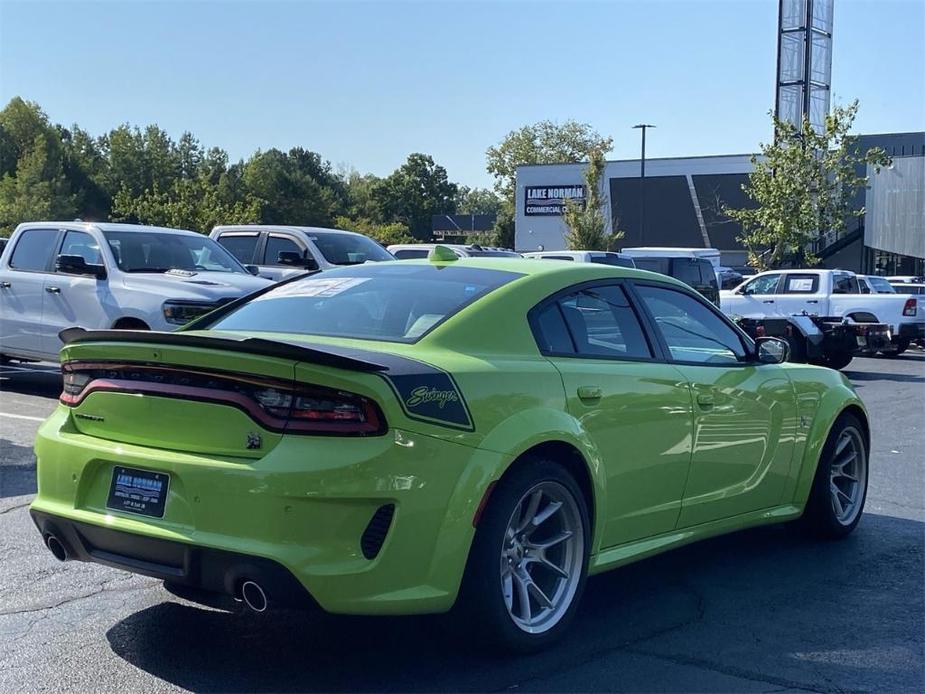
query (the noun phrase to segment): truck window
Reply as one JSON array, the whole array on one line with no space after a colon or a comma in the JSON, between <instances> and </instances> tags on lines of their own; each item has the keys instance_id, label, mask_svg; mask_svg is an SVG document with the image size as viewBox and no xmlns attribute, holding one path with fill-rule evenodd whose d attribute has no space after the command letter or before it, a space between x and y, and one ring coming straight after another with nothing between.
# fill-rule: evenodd
<instances>
[{"instance_id":1,"label":"truck window","mask_svg":"<svg viewBox=\"0 0 925 694\"><path fill-rule=\"evenodd\" d=\"M50 229L30 229L23 232L17 241L9 262L10 267L17 270L42 271L47 269L53 253L58 231Z\"/></svg>"},{"instance_id":2,"label":"truck window","mask_svg":"<svg viewBox=\"0 0 925 694\"><path fill-rule=\"evenodd\" d=\"M65 235L60 252L61 255L77 255L83 257L86 263L92 265L99 265L103 263L98 243L91 235L84 232L68 230Z\"/></svg>"},{"instance_id":3,"label":"truck window","mask_svg":"<svg viewBox=\"0 0 925 694\"><path fill-rule=\"evenodd\" d=\"M845 273L838 273L833 276L833 294L860 294L860 287L856 276Z\"/></svg>"},{"instance_id":4,"label":"truck window","mask_svg":"<svg viewBox=\"0 0 925 694\"><path fill-rule=\"evenodd\" d=\"M783 294L810 294L817 293L819 285L819 276L815 274L787 274L783 290Z\"/></svg>"},{"instance_id":5,"label":"truck window","mask_svg":"<svg viewBox=\"0 0 925 694\"><path fill-rule=\"evenodd\" d=\"M743 291L744 295L766 295L775 293L781 276L778 272L773 274L760 276L752 280L745 285Z\"/></svg>"},{"instance_id":6,"label":"truck window","mask_svg":"<svg viewBox=\"0 0 925 694\"><path fill-rule=\"evenodd\" d=\"M278 264L279 252L296 252L301 256L304 251L296 242L287 237L272 235L267 238L264 259L264 264L269 265L274 265Z\"/></svg>"},{"instance_id":7,"label":"truck window","mask_svg":"<svg viewBox=\"0 0 925 694\"><path fill-rule=\"evenodd\" d=\"M429 252L429 249L401 249L394 252L394 256L399 260L410 259L426 258Z\"/></svg>"},{"instance_id":8,"label":"truck window","mask_svg":"<svg viewBox=\"0 0 925 694\"><path fill-rule=\"evenodd\" d=\"M718 283L716 273L713 264L707 260L698 260L697 262L699 266L701 283L718 289Z\"/></svg>"},{"instance_id":9,"label":"truck window","mask_svg":"<svg viewBox=\"0 0 925 694\"><path fill-rule=\"evenodd\" d=\"M570 256L556 255L545 255L540 257L540 259L559 260L570 261L574 261L574 258Z\"/></svg>"},{"instance_id":10,"label":"truck window","mask_svg":"<svg viewBox=\"0 0 925 694\"><path fill-rule=\"evenodd\" d=\"M672 276L691 286L697 286L702 283L700 270L698 261L691 259L681 258L673 259L673 269Z\"/></svg>"},{"instance_id":11,"label":"truck window","mask_svg":"<svg viewBox=\"0 0 925 694\"><path fill-rule=\"evenodd\" d=\"M669 259L665 258L634 258L636 268L640 269L668 275L669 274Z\"/></svg>"},{"instance_id":12,"label":"truck window","mask_svg":"<svg viewBox=\"0 0 925 694\"><path fill-rule=\"evenodd\" d=\"M236 233L227 233L218 237L217 241L239 261L244 264L248 264L252 262L259 237L257 233L248 233L244 234Z\"/></svg>"}]
</instances>

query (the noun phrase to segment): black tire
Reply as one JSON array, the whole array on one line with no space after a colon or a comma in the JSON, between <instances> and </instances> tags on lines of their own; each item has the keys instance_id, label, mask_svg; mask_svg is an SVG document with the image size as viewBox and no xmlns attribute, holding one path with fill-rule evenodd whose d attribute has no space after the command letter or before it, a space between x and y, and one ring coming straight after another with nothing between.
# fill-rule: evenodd
<instances>
[{"instance_id":1,"label":"black tire","mask_svg":"<svg viewBox=\"0 0 925 694\"><path fill-rule=\"evenodd\" d=\"M546 459L525 459L511 468L497 484L481 517L470 552L458 599L451 617L460 621L470 644L496 652L530 653L543 649L557 640L567 628L577 609L586 581L591 538L589 515L585 498L573 477L563 466ZM566 492L574 502L581 523L582 537L575 544L580 547L580 571L570 601L563 600L561 614L553 624L540 633L529 633L518 625L505 602L499 565L503 558L508 526L520 504L536 486L549 483Z\"/></svg>"},{"instance_id":2,"label":"black tire","mask_svg":"<svg viewBox=\"0 0 925 694\"><path fill-rule=\"evenodd\" d=\"M853 359L853 355L847 352L832 352L824 355L813 363L837 370L841 370L850 364Z\"/></svg>"},{"instance_id":3,"label":"black tire","mask_svg":"<svg viewBox=\"0 0 925 694\"><path fill-rule=\"evenodd\" d=\"M816 536L827 539L839 539L851 533L860 521L866 499L869 471L869 446L864 427L858 417L850 413L843 413L834 423L821 453L810 494L801 521L805 529ZM843 436L852 431L851 437L855 439L862 452L862 474L857 475L859 487L856 512L851 518L839 517L830 486L833 482L833 467L837 468L840 461L844 459L845 451L838 448Z\"/></svg>"},{"instance_id":4,"label":"black tire","mask_svg":"<svg viewBox=\"0 0 925 694\"><path fill-rule=\"evenodd\" d=\"M133 318L123 318L116 321L112 329L149 331L150 327L142 320Z\"/></svg>"}]
</instances>

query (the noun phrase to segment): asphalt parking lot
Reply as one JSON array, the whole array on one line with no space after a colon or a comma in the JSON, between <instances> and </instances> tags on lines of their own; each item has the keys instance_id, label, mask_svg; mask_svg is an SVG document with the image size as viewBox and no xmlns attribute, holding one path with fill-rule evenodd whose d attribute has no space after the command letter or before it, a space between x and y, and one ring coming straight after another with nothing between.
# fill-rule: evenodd
<instances>
[{"instance_id":1,"label":"asphalt parking lot","mask_svg":"<svg viewBox=\"0 0 925 694\"><path fill-rule=\"evenodd\" d=\"M36 487L31 443L41 419L54 409L61 382L54 366L0 366L0 691L436 691L925 691L925 353L915 350L897 359L857 359L846 370L871 412L873 436L870 487L865 518L854 535L839 543L817 543L783 527L764 528L712 540L591 579L577 622L565 641L545 654L517 659L500 659L460 645L447 618L349 618L283 613L260 616L230 614L192 605L168 594L157 581L94 565L57 562L42 545L26 511Z\"/></svg>"}]
</instances>

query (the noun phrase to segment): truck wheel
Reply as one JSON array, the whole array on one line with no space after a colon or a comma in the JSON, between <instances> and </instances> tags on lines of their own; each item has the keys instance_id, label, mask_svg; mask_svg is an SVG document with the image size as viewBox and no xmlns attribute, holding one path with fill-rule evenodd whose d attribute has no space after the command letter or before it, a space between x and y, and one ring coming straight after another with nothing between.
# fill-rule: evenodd
<instances>
[{"instance_id":1,"label":"truck wheel","mask_svg":"<svg viewBox=\"0 0 925 694\"><path fill-rule=\"evenodd\" d=\"M590 523L585 499L575 480L563 466L547 459L534 459L512 469L498 482L480 519L470 552L458 600L453 611L477 644L520 653L536 651L550 644L563 632L574 615L586 581L590 542Z\"/></svg>"},{"instance_id":2,"label":"truck wheel","mask_svg":"<svg viewBox=\"0 0 925 694\"><path fill-rule=\"evenodd\" d=\"M837 370L843 369L845 367L853 361L853 355L847 352L833 352L824 355L818 359L812 361L812 363Z\"/></svg>"},{"instance_id":3,"label":"truck wheel","mask_svg":"<svg viewBox=\"0 0 925 694\"><path fill-rule=\"evenodd\" d=\"M856 526L862 514L866 498L868 478L868 446L861 422L853 414L843 413L835 422L821 453L812 488L801 521L805 529L818 536L829 539L837 539L848 535Z\"/></svg>"}]
</instances>

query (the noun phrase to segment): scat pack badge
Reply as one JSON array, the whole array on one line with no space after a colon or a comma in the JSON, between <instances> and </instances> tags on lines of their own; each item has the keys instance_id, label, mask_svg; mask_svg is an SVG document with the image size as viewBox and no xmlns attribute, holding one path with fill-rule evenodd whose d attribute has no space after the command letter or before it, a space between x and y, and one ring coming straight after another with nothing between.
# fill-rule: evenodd
<instances>
[{"instance_id":1,"label":"scat pack badge","mask_svg":"<svg viewBox=\"0 0 925 694\"><path fill-rule=\"evenodd\" d=\"M454 403L459 401L459 396L455 390L441 390L427 386L420 386L411 391L410 396L404 401L407 407L412 408L425 403L435 403L442 410L447 403Z\"/></svg>"}]
</instances>

